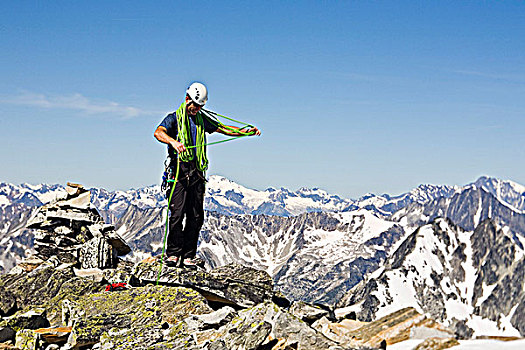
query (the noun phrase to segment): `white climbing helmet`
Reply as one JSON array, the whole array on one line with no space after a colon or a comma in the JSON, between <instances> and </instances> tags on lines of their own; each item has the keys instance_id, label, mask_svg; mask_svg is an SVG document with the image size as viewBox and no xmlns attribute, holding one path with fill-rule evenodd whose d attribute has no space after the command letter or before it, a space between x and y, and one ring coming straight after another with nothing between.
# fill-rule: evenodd
<instances>
[{"instance_id":1,"label":"white climbing helmet","mask_svg":"<svg viewBox=\"0 0 525 350\"><path fill-rule=\"evenodd\" d=\"M201 83L197 82L193 82L188 88L186 92L190 97L192 101L199 105L203 106L206 104L208 97L207 89L205 85Z\"/></svg>"}]
</instances>

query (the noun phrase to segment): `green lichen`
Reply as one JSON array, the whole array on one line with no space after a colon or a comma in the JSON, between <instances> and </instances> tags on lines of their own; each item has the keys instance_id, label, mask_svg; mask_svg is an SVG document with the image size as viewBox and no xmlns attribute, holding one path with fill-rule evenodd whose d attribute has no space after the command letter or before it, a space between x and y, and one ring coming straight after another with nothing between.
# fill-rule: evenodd
<instances>
[{"instance_id":1,"label":"green lichen","mask_svg":"<svg viewBox=\"0 0 525 350\"><path fill-rule=\"evenodd\" d=\"M36 334L31 330L21 330L17 332L16 336L16 340L15 347L22 350L27 349L34 349L38 348L38 342L39 344L38 335Z\"/></svg>"},{"instance_id":2,"label":"green lichen","mask_svg":"<svg viewBox=\"0 0 525 350\"><path fill-rule=\"evenodd\" d=\"M129 342L134 343L139 339L143 339L147 343L151 333L160 332L160 327L166 322L177 325L171 328L170 333L173 338L183 339L186 334L181 321L190 314L208 313L212 311L207 304L205 299L198 292L185 288L154 286L147 286L123 291L97 293L80 297L76 302L72 314L82 314L82 320L75 324L74 328L79 339L90 339L104 334L104 339L115 344L119 344ZM109 331L113 328L126 328L132 329L134 334L119 334Z\"/></svg>"}]
</instances>

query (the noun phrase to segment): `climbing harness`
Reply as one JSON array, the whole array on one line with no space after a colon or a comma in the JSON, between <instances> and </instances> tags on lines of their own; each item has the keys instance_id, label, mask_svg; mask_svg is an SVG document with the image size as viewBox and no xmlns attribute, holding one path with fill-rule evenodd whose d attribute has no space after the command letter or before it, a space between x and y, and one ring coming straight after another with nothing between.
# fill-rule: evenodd
<instances>
[{"instance_id":1,"label":"climbing harness","mask_svg":"<svg viewBox=\"0 0 525 350\"><path fill-rule=\"evenodd\" d=\"M180 169L180 164L181 160L185 162L193 160L194 156L193 148L196 148L197 163L197 167L200 171L205 172L208 165L208 161L206 155L206 146L213 145L230 141L255 134L256 133L243 130L253 128L253 125L245 123L209 110L202 109L196 116L197 136L195 141L196 145L191 145L192 141L188 118L186 114L186 102L184 102L177 111L178 142L184 143L186 150L177 156L177 164L174 171L169 157L165 163L165 170L161 187L164 193L169 188L169 184L172 183L170 194L167 196L168 202L164 235L163 240L163 248L161 256L161 262L156 283L158 286L162 270L168 233L169 217L169 210L172 197L178 181ZM235 136L219 141L208 143L206 141L203 124L203 116L212 120L212 122L222 129L240 134L239 136ZM241 127L236 128L226 125L219 121L218 117L226 119L242 125Z\"/></svg>"}]
</instances>

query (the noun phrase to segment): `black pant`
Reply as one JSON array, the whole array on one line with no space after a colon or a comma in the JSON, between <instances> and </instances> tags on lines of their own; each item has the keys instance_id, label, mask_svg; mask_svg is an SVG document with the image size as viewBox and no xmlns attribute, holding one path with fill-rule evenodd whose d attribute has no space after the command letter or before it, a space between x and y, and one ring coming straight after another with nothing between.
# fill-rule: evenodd
<instances>
[{"instance_id":1,"label":"black pant","mask_svg":"<svg viewBox=\"0 0 525 350\"><path fill-rule=\"evenodd\" d=\"M196 256L199 233L204 221L204 212L203 205L205 189L205 182L203 174L197 169L194 162L181 162L180 167L178 180L171 199L170 207L169 230L166 253L169 256L180 256L184 258L192 258ZM168 200L173 184L173 183L168 187L167 196ZM183 220L185 217L185 223L183 228Z\"/></svg>"}]
</instances>

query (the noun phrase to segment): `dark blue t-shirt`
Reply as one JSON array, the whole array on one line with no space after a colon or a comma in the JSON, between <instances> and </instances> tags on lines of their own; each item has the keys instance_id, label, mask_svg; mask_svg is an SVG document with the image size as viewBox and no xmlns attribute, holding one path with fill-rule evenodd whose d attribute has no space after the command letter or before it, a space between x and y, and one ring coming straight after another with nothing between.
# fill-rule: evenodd
<instances>
[{"instance_id":1,"label":"dark blue t-shirt","mask_svg":"<svg viewBox=\"0 0 525 350\"><path fill-rule=\"evenodd\" d=\"M167 115L160 124L159 126L163 126L167 130L167 134L171 137L177 140L178 131L177 124L177 117L175 112L174 112ZM218 130L218 125L212 121L207 118L203 115L203 120L204 128L205 132L210 134ZM195 123L195 116L189 116L190 131L192 139L192 145L196 145L196 137L197 129ZM171 159L174 160L176 159L176 153L170 144L168 147L168 154ZM193 148L194 155L196 155L196 148Z\"/></svg>"}]
</instances>

